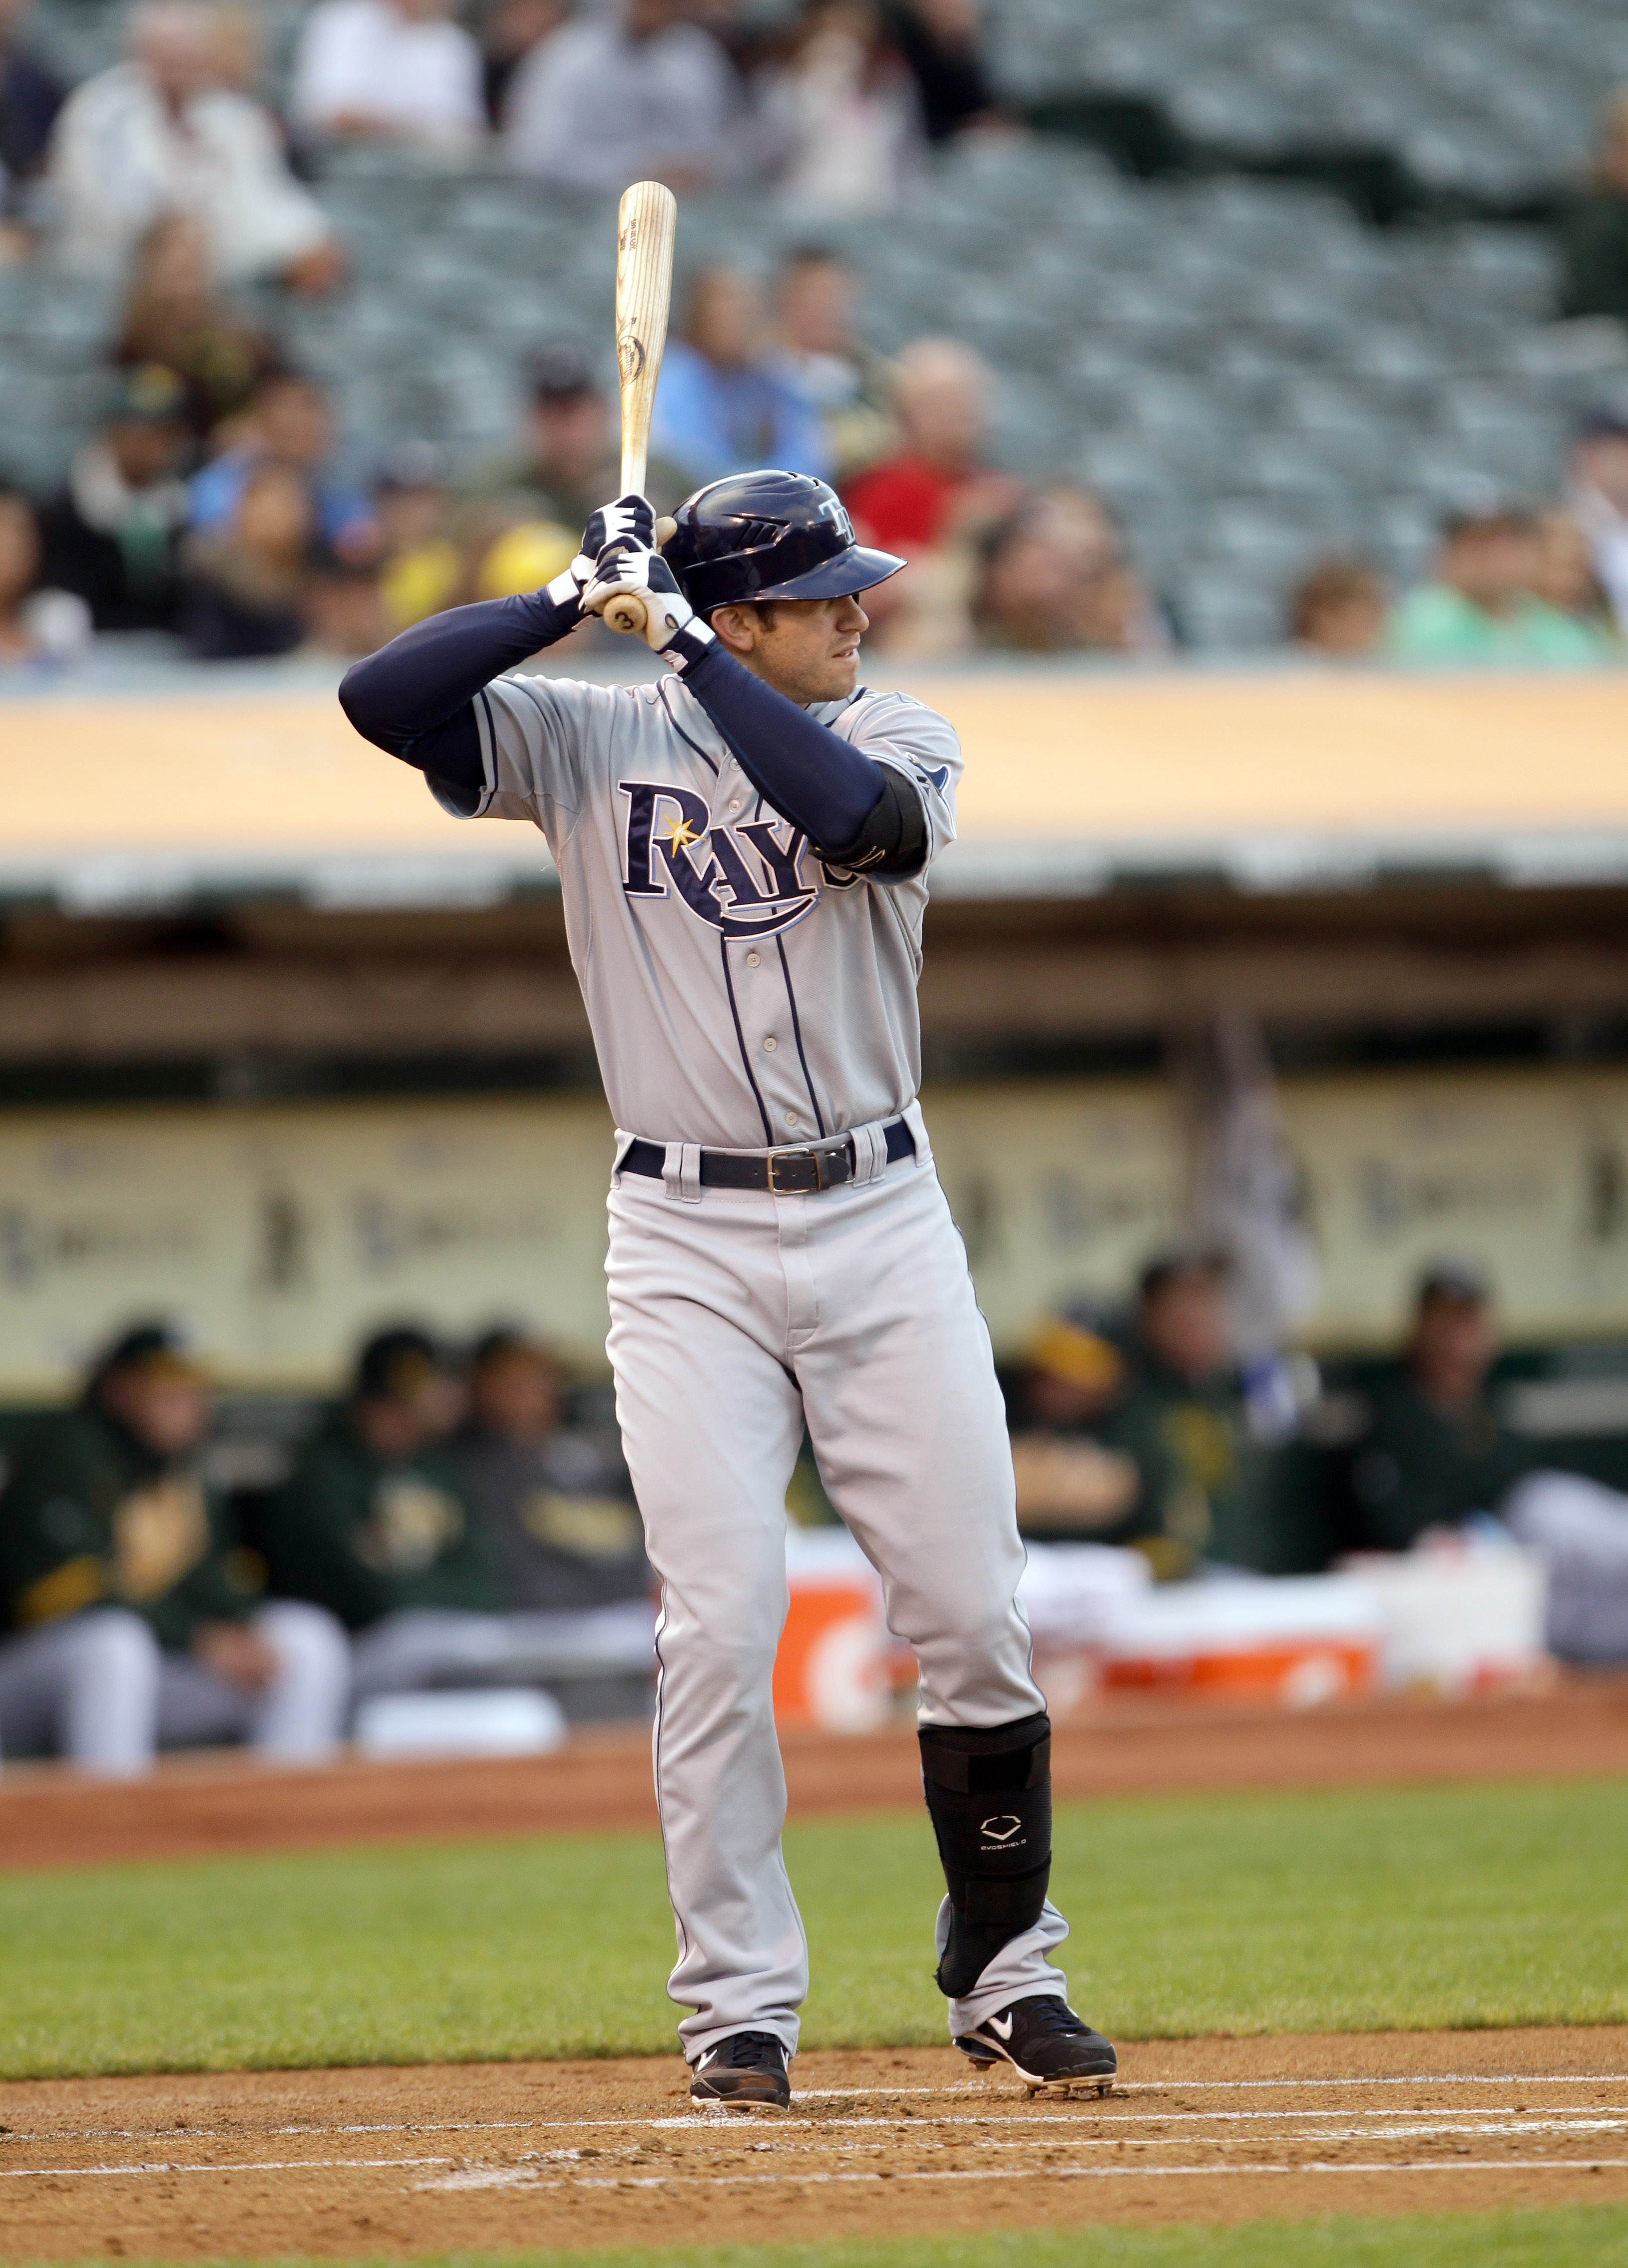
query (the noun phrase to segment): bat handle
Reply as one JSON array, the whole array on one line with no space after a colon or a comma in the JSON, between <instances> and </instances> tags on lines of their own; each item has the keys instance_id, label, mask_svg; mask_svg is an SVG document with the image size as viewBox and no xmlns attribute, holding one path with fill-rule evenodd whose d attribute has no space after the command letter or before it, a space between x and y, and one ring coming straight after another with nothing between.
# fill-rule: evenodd
<instances>
[{"instance_id":1,"label":"bat handle","mask_svg":"<svg viewBox=\"0 0 1628 2268\"><path fill-rule=\"evenodd\" d=\"M602 619L610 630L619 634L643 634L646 625L646 609L642 600L633 594L622 594L608 600L602 610Z\"/></svg>"},{"instance_id":2,"label":"bat handle","mask_svg":"<svg viewBox=\"0 0 1628 2268\"><path fill-rule=\"evenodd\" d=\"M602 618L611 630L620 634L643 634L646 622L646 612L643 601L630 593L610 600L603 609ZM656 547L659 550L676 531L676 520L664 514L656 520L654 531Z\"/></svg>"}]
</instances>

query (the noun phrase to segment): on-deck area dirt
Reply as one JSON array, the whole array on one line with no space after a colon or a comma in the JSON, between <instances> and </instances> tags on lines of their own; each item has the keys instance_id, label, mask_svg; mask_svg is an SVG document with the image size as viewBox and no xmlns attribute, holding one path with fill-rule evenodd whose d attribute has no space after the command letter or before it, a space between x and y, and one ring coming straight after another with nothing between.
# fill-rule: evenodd
<instances>
[{"instance_id":1,"label":"on-deck area dirt","mask_svg":"<svg viewBox=\"0 0 1628 2268\"><path fill-rule=\"evenodd\" d=\"M1121 2088L1108 2100L1031 2101L1016 2081L975 2078L951 2049L815 2053L795 2062L791 2116L695 2112L679 2059L10 2083L0 2089L0 2258L413 2254L463 2248L807 2240L830 2235L1458 2209L1628 2199L1628 2028L1148 2043L1124 2051Z\"/></svg>"},{"instance_id":2,"label":"on-deck area dirt","mask_svg":"<svg viewBox=\"0 0 1628 2268\"><path fill-rule=\"evenodd\" d=\"M0 1774L0 1867L26 1867L423 1837L556 1832L563 1819L579 1830L655 1828L648 1734L638 1728L586 1733L550 1756L421 1763L346 1761L324 1770L266 1771L233 1755L173 1759L147 1780L122 1785L87 1782L56 1766L13 1766ZM1567 1678L1548 1692L1491 1696L1456 1703L1405 1697L1354 1702L1313 1711L1215 1706L1153 1697L1101 1699L1056 1729L1052 1753L1057 1798L1248 1787L1302 1787L1628 1775L1628 1677ZM912 1730L895 1727L860 1738L789 1727L783 1735L792 1817L920 1803L919 1755Z\"/></svg>"}]
</instances>

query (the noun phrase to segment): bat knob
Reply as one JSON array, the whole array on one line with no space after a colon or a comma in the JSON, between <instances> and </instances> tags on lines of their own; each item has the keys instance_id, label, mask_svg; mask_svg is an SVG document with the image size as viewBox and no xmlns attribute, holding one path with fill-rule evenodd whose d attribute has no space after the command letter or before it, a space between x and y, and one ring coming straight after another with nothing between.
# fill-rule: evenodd
<instances>
[{"instance_id":1,"label":"bat knob","mask_svg":"<svg viewBox=\"0 0 1628 2268\"><path fill-rule=\"evenodd\" d=\"M619 634L643 634L646 626L646 610L643 601L636 596L625 594L611 598L602 608L602 619L610 630Z\"/></svg>"}]
</instances>

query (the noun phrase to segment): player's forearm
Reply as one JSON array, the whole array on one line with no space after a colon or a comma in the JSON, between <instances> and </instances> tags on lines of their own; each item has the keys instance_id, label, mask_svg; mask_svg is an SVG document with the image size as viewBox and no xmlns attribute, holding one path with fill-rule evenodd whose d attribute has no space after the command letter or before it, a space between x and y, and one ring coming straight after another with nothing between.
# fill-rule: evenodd
<instances>
[{"instance_id":1,"label":"player's forearm","mask_svg":"<svg viewBox=\"0 0 1628 2268\"><path fill-rule=\"evenodd\" d=\"M573 584L568 600L556 589L457 608L415 625L347 671L339 691L340 704L356 730L374 745L438 777L467 786L483 784L480 740L471 703L486 684L572 630L581 616Z\"/></svg>"},{"instance_id":2,"label":"player's forearm","mask_svg":"<svg viewBox=\"0 0 1628 2268\"><path fill-rule=\"evenodd\" d=\"M877 865L886 873L900 858L915 862L900 871L917 871L925 838L917 795L901 776L858 750L838 734L746 669L716 642L683 667L683 681L725 737L748 777L777 813L805 834L820 852L839 861Z\"/></svg>"}]
</instances>

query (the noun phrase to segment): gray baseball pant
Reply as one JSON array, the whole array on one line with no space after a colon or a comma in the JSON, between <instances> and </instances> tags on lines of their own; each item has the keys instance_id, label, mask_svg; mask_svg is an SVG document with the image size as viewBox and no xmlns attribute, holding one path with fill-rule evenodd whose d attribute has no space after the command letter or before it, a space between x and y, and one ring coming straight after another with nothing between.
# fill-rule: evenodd
<instances>
[{"instance_id":1,"label":"gray baseball pant","mask_svg":"<svg viewBox=\"0 0 1628 2268\"><path fill-rule=\"evenodd\" d=\"M708 1188L688 1198L658 1180L620 1174L609 1197L609 1341L623 1441L662 1594L653 1763L679 1955L668 1984L688 2059L742 2028L768 2031L794 2051L808 1978L807 1940L780 1851L786 1790L772 1714L771 1671L787 1607L785 1499L806 1421L830 1498L881 1576L889 1626L916 1651L923 1724L984 1727L1013 1722L1045 1706L1031 1672L1029 1629L1014 1596L1023 1565L1004 1409L961 1245L913 1108L917 1154L873 1177L807 1197ZM1044 1958L1069 1933L1050 1902L1034 1927L1013 1940L947 2014L954 2036L1020 1996L1066 1992L1065 1977ZM947 1899L939 1909L939 1948L948 1927Z\"/></svg>"},{"instance_id":2,"label":"gray baseball pant","mask_svg":"<svg viewBox=\"0 0 1628 2268\"><path fill-rule=\"evenodd\" d=\"M561 1611L531 1610L504 1615L438 1609L403 1609L385 1617L353 1638L354 1695L357 1700L377 1694L456 1685L461 1679L489 1684L505 1679L519 1684L592 1675L645 1675L654 1670L653 1613L648 1600L634 1599L596 1608Z\"/></svg>"},{"instance_id":3,"label":"gray baseball pant","mask_svg":"<svg viewBox=\"0 0 1628 2268\"><path fill-rule=\"evenodd\" d=\"M1518 1483L1501 1508L1504 1520L1520 1542L1544 1561L1550 1575L1546 1640L1552 1651L1573 1660L1628 1661L1628 1497L1589 1478L1559 1472L1537 1472Z\"/></svg>"},{"instance_id":4,"label":"gray baseball pant","mask_svg":"<svg viewBox=\"0 0 1628 2268\"><path fill-rule=\"evenodd\" d=\"M282 1670L266 1690L254 1694L223 1680L190 1656L163 1651L145 1621L129 1609L107 1606L0 1641L0 1756L57 1755L89 1772L129 1778L147 1770L157 1749L245 1741L264 1756L284 1762L315 1761L333 1752L342 1734L350 1693L350 1652L345 1632L326 1610L301 1602L273 1602L252 1618L280 1657Z\"/></svg>"}]
</instances>

